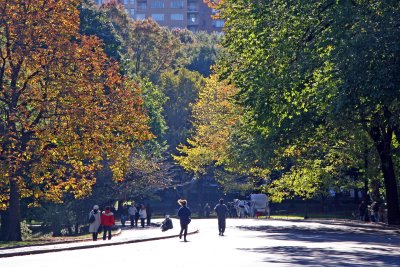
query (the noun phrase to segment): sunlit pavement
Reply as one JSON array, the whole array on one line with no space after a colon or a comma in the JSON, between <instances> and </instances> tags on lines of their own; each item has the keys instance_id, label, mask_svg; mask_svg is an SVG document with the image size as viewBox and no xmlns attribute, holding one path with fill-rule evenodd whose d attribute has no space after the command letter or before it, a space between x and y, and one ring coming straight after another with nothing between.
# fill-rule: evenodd
<instances>
[{"instance_id":1,"label":"sunlit pavement","mask_svg":"<svg viewBox=\"0 0 400 267\"><path fill-rule=\"evenodd\" d=\"M57 252L34 255L0 258L0 267L31 266L49 267L55 264L59 267L82 266L92 264L95 258L96 266L135 265L177 267L210 266L248 267L269 266L377 266L381 267L400 266L400 238L399 229L383 227L375 224L338 221L303 221L252 219L228 219L225 236L218 236L217 219L192 220L189 229L199 229L199 233L188 236L189 242L184 242L177 237L179 230L179 223L174 219L174 229L162 233L159 229L135 230L124 231L126 234L139 235L151 232L162 237L170 234L170 238L156 240L145 242L128 243L129 239L124 233L114 239L127 240L125 244Z\"/></svg>"}]
</instances>

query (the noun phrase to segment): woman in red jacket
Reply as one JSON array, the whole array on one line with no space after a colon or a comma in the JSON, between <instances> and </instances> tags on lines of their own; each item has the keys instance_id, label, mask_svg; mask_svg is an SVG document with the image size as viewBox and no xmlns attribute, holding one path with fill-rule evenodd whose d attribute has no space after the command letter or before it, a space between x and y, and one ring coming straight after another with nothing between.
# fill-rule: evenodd
<instances>
[{"instance_id":1,"label":"woman in red jacket","mask_svg":"<svg viewBox=\"0 0 400 267\"><path fill-rule=\"evenodd\" d=\"M101 219L101 224L103 228L103 240L106 240L107 233L108 231L108 240L110 240L112 236L111 237L111 232L112 226L116 225L115 224L115 220L113 212L110 211L110 207L107 206L105 209L106 210L102 212Z\"/></svg>"}]
</instances>

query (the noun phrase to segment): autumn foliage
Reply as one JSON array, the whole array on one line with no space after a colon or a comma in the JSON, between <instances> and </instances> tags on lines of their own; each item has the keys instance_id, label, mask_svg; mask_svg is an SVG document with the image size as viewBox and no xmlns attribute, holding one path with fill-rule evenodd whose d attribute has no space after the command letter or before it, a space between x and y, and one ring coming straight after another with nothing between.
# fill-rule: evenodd
<instances>
[{"instance_id":1,"label":"autumn foliage","mask_svg":"<svg viewBox=\"0 0 400 267\"><path fill-rule=\"evenodd\" d=\"M143 110L141 99L136 85L120 76L118 65L108 59L103 50L101 42L95 37L78 35L79 23L78 0L0 0L0 171L0 208L10 213L6 218L14 218L19 229L19 199L27 197L32 198L32 204L41 199L61 201L64 192L71 192L77 197L82 197L90 193L91 187L95 182L94 172L100 168L103 160L110 161L115 180L122 179L126 170L126 165L131 148L140 142L151 138L147 124L148 119ZM9 229L10 235L1 237L7 240L18 239L18 229Z\"/></svg>"}]
</instances>

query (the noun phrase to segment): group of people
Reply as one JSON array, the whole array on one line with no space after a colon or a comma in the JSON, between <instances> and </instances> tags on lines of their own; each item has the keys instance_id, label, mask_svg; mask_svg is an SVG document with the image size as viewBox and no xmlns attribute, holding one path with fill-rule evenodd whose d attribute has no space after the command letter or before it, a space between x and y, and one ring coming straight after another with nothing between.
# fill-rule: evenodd
<instances>
[{"instance_id":1,"label":"group of people","mask_svg":"<svg viewBox=\"0 0 400 267\"><path fill-rule=\"evenodd\" d=\"M110 240L112 236L111 232L112 228L115 224L115 217L109 206L106 207L104 211L100 211L98 205L94 205L93 209L89 212L89 232L92 233L93 241L96 241L99 232L103 231L103 240ZM141 219L141 226L145 227L145 221L147 218L147 225L149 225L150 221L148 213L149 209L142 204L139 209L133 205L123 206L123 211L121 214L121 224L124 226L129 215L132 227L137 226L138 220ZM187 205L187 200L181 199L178 202L180 206L177 215L180 222L180 227L179 238L187 242L188 225L190 224L192 211L190 209ZM223 237L226 226L226 219L229 213L228 208L224 203L224 199L220 199L218 204L215 206L214 210L217 215L218 221L218 227L219 235ZM172 221L168 215L167 215L161 226L162 232L173 228Z\"/></svg>"},{"instance_id":2,"label":"group of people","mask_svg":"<svg viewBox=\"0 0 400 267\"><path fill-rule=\"evenodd\" d=\"M384 206L379 203L378 201L374 201L368 206L366 202L362 200L359 206L359 219L362 221L369 221L374 222L383 221L383 212Z\"/></svg>"},{"instance_id":3,"label":"group of people","mask_svg":"<svg viewBox=\"0 0 400 267\"><path fill-rule=\"evenodd\" d=\"M100 210L98 205L94 205L93 209L90 211L89 216L89 232L92 233L92 237L93 241L96 241L98 237L98 233L102 231L103 231L103 240L106 240L106 238L111 239L112 235L111 231L113 226L115 225L115 217L109 206L105 207L105 210L103 211Z\"/></svg>"},{"instance_id":4,"label":"group of people","mask_svg":"<svg viewBox=\"0 0 400 267\"><path fill-rule=\"evenodd\" d=\"M148 227L151 223L152 213L152 209L150 205L139 204L135 205L125 205L125 203L122 207L120 214L121 223L124 228L125 225L127 220L131 221L130 222L130 226L133 227L138 227L138 223L140 219L141 228L145 227L145 223Z\"/></svg>"},{"instance_id":5,"label":"group of people","mask_svg":"<svg viewBox=\"0 0 400 267\"><path fill-rule=\"evenodd\" d=\"M181 206L178 211L178 215L180 222L181 229L180 230L179 236L180 240L184 236L184 242L187 242L187 237L186 239L188 228L188 226L191 221L191 211L187 206L187 201L182 199L181 198L178 202ZM217 216L218 222L218 227L219 235L223 237L226 227L226 217L227 219L229 213L228 211L228 207L224 204L224 200L221 198L218 203L214 208L214 210Z\"/></svg>"},{"instance_id":6,"label":"group of people","mask_svg":"<svg viewBox=\"0 0 400 267\"><path fill-rule=\"evenodd\" d=\"M115 224L115 213L110 206L105 207L104 211L100 210L98 205L94 205L92 209L89 214L89 232L92 233L92 237L93 241L96 241L100 232L103 232L103 240L110 240L112 236L112 228ZM119 211L122 226L124 226L129 218L131 227L138 227L139 219L142 228L144 228L146 223L148 227L151 223L152 211L150 205L139 204L137 205L123 205L121 211Z\"/></svg>"}]
</instances>

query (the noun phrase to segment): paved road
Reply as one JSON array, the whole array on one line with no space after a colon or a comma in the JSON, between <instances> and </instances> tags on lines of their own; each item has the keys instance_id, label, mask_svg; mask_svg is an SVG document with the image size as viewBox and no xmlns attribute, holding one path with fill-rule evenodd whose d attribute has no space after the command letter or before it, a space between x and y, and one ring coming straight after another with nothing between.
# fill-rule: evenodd
<instances>
[{"instance_id":1,"label":"paved road","mask_svg":"<svg viewBox=\"0 0 400 267\"><path fill-rule=\"evenodd\" d=\"M187 243L181 241L177 237L153 241L94 248L6 258L0 258L0 267L17 267L22 266L49 267L94 266L98 267L121 266L157 266L174 267L219 266L240 267L277 266L372 266L386 267L400 266L400 235L399 230L383 228L370 224L362 224L356 225L352 223L318 222L240 219L228 219L226 235L222 237L218 235L215 218L206 220L193 220L190 227L200 229L199 233L190 235ZM175 223L175 227L169 234L177 234L179 226Z\"/></svg>"}]
</instances>

